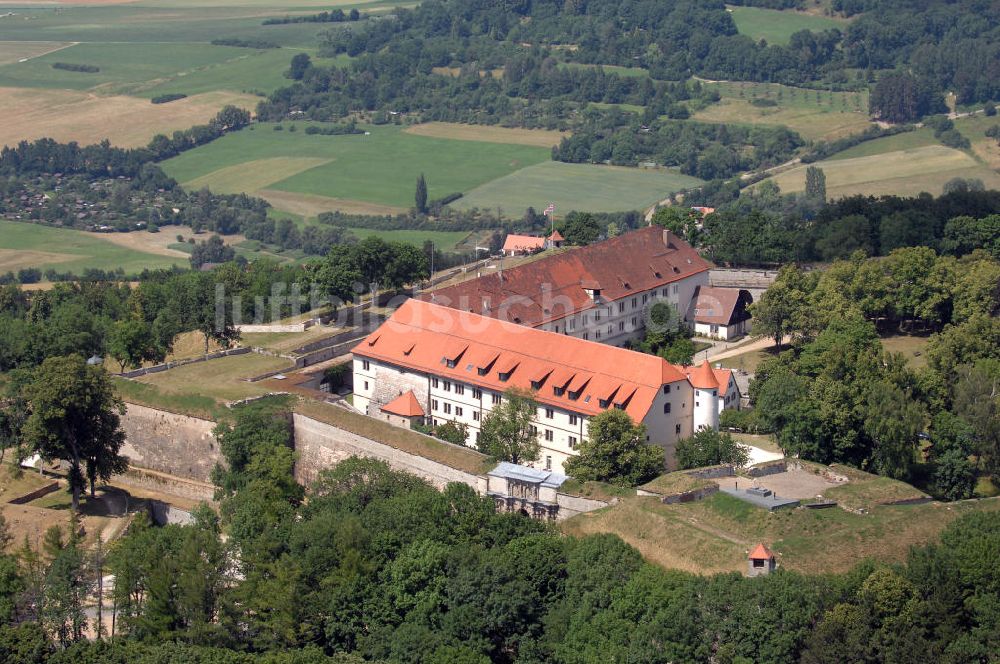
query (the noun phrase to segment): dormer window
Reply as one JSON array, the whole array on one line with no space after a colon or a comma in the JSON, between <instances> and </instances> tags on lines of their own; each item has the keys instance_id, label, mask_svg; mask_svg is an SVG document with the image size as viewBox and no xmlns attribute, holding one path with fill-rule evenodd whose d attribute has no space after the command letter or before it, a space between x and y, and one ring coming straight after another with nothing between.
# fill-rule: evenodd
<instances>
[{"instance_id":1,"label":"dormer window","mask_svg":"<svg viewBox=\"0 0 1000 664\"><path fill-rule=\"evenodd\" d=\"M564 387L560 387L556 386L558 387L553 387L553 392L555 396L563 396L565 393L565 389Z\"/></svg>"},{"instance_id":2,"label":"dormer window","mask_svg":"<svg viewBox=\"0 0 1000 664\"><path fill-rule=\"evenodd\" d=\"M609 401L605 399L599 399L599 407L603 408L607 408L609 404Z\"/></svg>"},{"instance_id":3,"label":"dormer window","mask_svg":"<svg viewBox=\"0 0 1000 664\"><path fill-rule=\"evenodd\" d=\"M502 372L498 374L498 376L500 381L504 382L508 381L511 375L511 372Z\"/></svg>"}]
</instances>

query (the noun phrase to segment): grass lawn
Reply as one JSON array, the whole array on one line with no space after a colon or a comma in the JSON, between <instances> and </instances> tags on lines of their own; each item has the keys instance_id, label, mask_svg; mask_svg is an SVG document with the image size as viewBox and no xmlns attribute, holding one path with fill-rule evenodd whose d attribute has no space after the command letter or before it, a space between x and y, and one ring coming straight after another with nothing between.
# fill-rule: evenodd
<instances>
[{"instance_id":1,"label":"grass lawn","mask_svg":"<svg viewBox=\"0 0 1000 664\"><path fill-rule=\"evenodd\" d=\"M285 123L283 131L274 131L270 123L237 132L168 160L163 165L168 174L184 183L195 182L199 185L233 187L234 168L241 169L251 191L265 189L291 195L317 196L403 207L412 206L415 181L421 173L425 174L431 199L460 191L466 191L549 158L549 150L539 147L444 139L413 135L396 126L369 127L370 135L325 136L305 134L306 122ZM289 175L286 171L272 172L273 160L277 158L298 160L319 158L323 163ZM288 131L293 123L298 131Z\"/></svg>"},{"instance_id":2,"label":"grass lawn","mask_svg":"<svg viewBox=\"0 0 1000 664\"><path fill-rule=\"evenodd\" d=\"M985 136L986 130L1000 124L1000 120L997 116L988 117L983 114L959 119L955 121L955 128L971 141L972 145L972 150L975 155L993 169L1000 169L1000 146L997 139Z\"/></svg>"},{"instance_id":3,"label":"grass lawn","mask_svg":"<svg viewBox=\"0 0 1000 664\"><path fill-rule=\"evenodd\" d=\"M919 369L927 366L926 349L929 341L928 337L911 336L903 335L894 335L896 336L885 337L881 339L882 346L886 351L902 354L912 369Z\"/></svg>"},{"instance_id":4,"label":"grass lawn","mask_svg":"<svg viewBox=\"0 0 1000 664\"><path fill-rule=\"evenodd\" d=\"M867 114L868 102L867 93L818 91L776 84L739 82L704 83L706 88L718 91L722 100L697 112L692 116L698 121L740 124L782 125L811 140L825 139L829 140L864 131L871 124ZM751 103L755 98L774 101L777 106L757 106Z\"/></svg>"},{"instance_id":5,"label":"grass lawn","mask_svg":"<svg viewBox=\"0 0 1000 664\"><path fill-rule=\"evenodd\" d=\"M730 6L728 10L731 14L739 32L757 40L763 39L772 44L787 44L792 34L802 30L821 31L829 29L845 29L848 21L788 10L775 10L756 7Z\"/></svg>"},{"instance_id":6,"label":"grass lawn","mask_svg":"<svg viewBox=\"0 0 1000 664\"><path fill-rule=\"evenodd\" d=\"M233 356L204 362L198 362L162 372L138 377L135 382L153 386L161 394L177 397L207 398L222 403L264 394L269 391L261 385L247 382L243 379L288 367L292 362L284 358L251 353L244 355Z\"/></svg>"},{"instance_id":7,"label":"grass lawn","mask_svg":"<svg viewBox=\"0 0 1000 664\"><path fill-rule=\"evenodd\" d=\"M698 179L665 169L644 169L547 161L477 187L451 205L462 209L477 208L502 208L508 215L519 215L530 206L542 211L550 201L555 204L557 217L573 210L584 210L596 212L644 209L672 193L702 183Z\"/></svg>"},{"instance_id":8,"label":"grass lawn","mask_svg":"<svg viewBox=\"0 0 1000 664\"><path fill-rule=\"evenodd\" d=\"M6 503L13 499L20 497L50 484L54 479L47 477L43 477L35 470L18 469L10 461L12 454L9 450L4 463L0 464L0 503Z\"/></svg>"},{"instance_id":9,"label":"grass lawn","mask_svg":"<svg viewBox=\"0 0 1000 664\"><path fill-rule=\"evenodd\" d=\"M757 369L761 362L774 356L772 349L765 349L763 350L754 350L723 359L715 360L725 368L743 370L753 374Z\"/></svg>"},{"instance_id":10,"label":"grass lawn","mask_svg":"<svg viewBox=\"0 0 1000 664\"><path fill-rule=\"evenodd\" d=\"M27 267L34 267L44 270L51 267L59 271L80 273L87 268L97 268L111 270L120 267L128 274L136 274L147 268L151 269L166 268L176 265L187 267L186 259L152 254L123 247L81 231L43 226L35 224L0 220L0 273Z\"/></svg>"},{"instance_id":11,"label":"grass lawn","mask_svg":"<svg viewBox=\"0 0 1000 664\"><path fill-rule=\"evenodd\" d=\"M315 342L338 332L317 325L303 332L287 332L249 333L241 334L241 344L245 346L265 348L277 352L288 352L309 343Z\"/></svg>"},{"instance_id":12,"label":"grass lawn","mask_svg":"<svg viewBox=\"0 0 1000 664\"><path fill-rule=\"evenodd\" d=\"M611 507L574 517L561 524L563 532L575 535L609 532L616 534L638 549L648 561L667 567L703 574L745 570L747 550L757 542L766 542L780 557L780 564L787 569L807 573L845 572L866 556L895 563L904 560L910 546L933 542L945 526L960 515L971 511L1000 509L1000 499L946 505L933 503L909 506L873 506L863 515L836 508L821 510L793 509L772 513L721 493L695 503L664 505L655 498L628 498Z\"/></svg>"},{"instance_id":13,"label":"grass lawn","mask_svg":"<svg viewBox=\"0 0 1000 664\"><path fill-rule=\"evenodd\" d=\"M855 158L820 161L812 165L823 169L826 176L828 198L837 198L854 194L873 195L892 194L913 195L923 192L940 194L946 181L956 177L981 179L988 188L1000 188L1000 175L965 152L937 145L895 151ZM777 183L783 192L804 191L806 166L802 165L769 178Z\"/></svg>"}]
</instances>

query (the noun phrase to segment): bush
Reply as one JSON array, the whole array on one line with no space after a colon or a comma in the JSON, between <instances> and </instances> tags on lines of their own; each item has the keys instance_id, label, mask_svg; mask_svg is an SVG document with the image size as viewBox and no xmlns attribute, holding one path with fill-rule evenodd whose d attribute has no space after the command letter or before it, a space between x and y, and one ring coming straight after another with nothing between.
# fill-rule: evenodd
<instances>
[{"instance_id":1,"label":"bush","mask_svg":"<svg viewBox=\"0 0 1000 664\"><path fill-rule=\"evenodd\" d=\"M211 41L212 46L213 45L248 48L257 49L276 49L281 47L278 44L264 40L256 39L249 39L227 38L225 39L216 39Z\"/></svg>"},{"instance_id":2,"label":"bush","mask_svg":"<svg viewBox=\"0 0 1000 664\"><path fill-rule=\"evenodd\" d=\"M42 277L42 271L36 268L25 268L18 271L17 276L17 281L22 284L31 284L38 283Z\"/></svg>"},{"instance_id":3,"label":"bush","mask_svg":"<svg viewBox=\"0 0 1000 664\"><path fill-rule=\"evenodd\" d=\"M749 460L749 452L746 446L740 445L729 433L723 433L710 429L702 429L691 437L677 442L676 453L678 468L682 470L730 463L739 467L745 466Z\"/></svg>"},{"instance_id":4,"label":"bush","mask_svg":"<svg viewBox=\"0 0 1000 664\"><path fill-rule=\"evenodd\" d=\"M984 108L984 112L987 117L993 117L997 115L997 110L995 105L989 102Z\"/></svg>"},{"instance_id":5,"label":"bush","mask_svg":"<svg viewBox=\"0 0 1000 664\"><path fill-rule=\"evenodd\" d=\"M351 373L351 364L346 362L329 367L325 370L322 382L328 385L331 393L337 392L346 383L346 377Z\"/></svg>"},{"instance_id":6,"label":"bush","mask_svg":"<svg viewBox=\"0 0 1000 664\"><path fill-rule=\"evenodd\" d=\"M52 64L52 68L69 71L85 73L96 73L100 71L99 67L91 65L57 62Z\"/></svg>"},{"instance_id":7,"label":"bush","mask_svg":"<svg viewBox=\"0 0 1000 664\"><path fill-rule=\"evenodd\" d=\"M720 429L730 429L745 433L755 434L766 433L770 433L759 421L753 410L744 410L726 409L720 415Z\"/></svg>"},{"instance_id":8,"label":"bush","mask_svg":"<svg viewBox=\"0 0 1000 664\"><path fill-rule=\"evenodd\" d=\"M181 99L186 98L188 95L181 93L173 93L156 96L151 99L151 103L156 104L162 104L167 103Z\"/></svg>"},{"instance_id":9,"label":"bush","mask_svg":"<svg viewBox=\"0 0 1000 664\"><path fill-rule=\"evenodd\" d=\"M939 135L939 139L945 146L957 149L967 149L971 147L970 140L954 129L949 129L944 131Z\"/></svg>"}]
</instances>

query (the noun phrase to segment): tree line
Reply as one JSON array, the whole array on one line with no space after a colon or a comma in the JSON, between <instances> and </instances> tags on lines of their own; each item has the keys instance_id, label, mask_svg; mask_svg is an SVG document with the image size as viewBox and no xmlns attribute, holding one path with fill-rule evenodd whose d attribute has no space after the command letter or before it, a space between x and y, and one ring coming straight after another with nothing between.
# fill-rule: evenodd
<instances>
[{"instance_id":1,"label":"tree line","mask_svg":"<svg viewBox=\"0 0 1000 664\"><path fill-rule=\"evenodd\" d=\"M785 452L823 463L847 463L880 474L917 483L945 500L970 497L980 473L1000 481L1000 289L1000 261L979 250L960 259L938 255L927 247L897 249L882 259L867 259L861 254L821 271L802 272L794 267L783 268L777 282L752 307L755 335L792 342L789 349L759 366L749 392L755 409L750 419L762 429L774 432ZM924 368L913 369L904 356L884 350L879 335L896 332L929 335Z\"/></svg>"},{"instance_id":2,"label":"tree line","mask_svg":"<svg viewBox=\"0 0 1000 664\"><path fill-rule=\"evenodd\" d=\"M213 475L220 512L199 508L192 525L155 527L140 517L104 556L103 570L114 575L115 634L92 640L82 639L83 603L94 580L95 560L74 536L50 531L40 554L26 549L0 557L5 582L0 588L0 647L17 661L186 662L552 662L570 664L596 661L697 662L988 662L999 640L997 610L1000 587L995 552L1000 544L1000 519L994 511L966 515L945 528L939 543L913 549L902 564L861 561L847 573L810 576L784 570L751 580L736 573L701 576L655 567L615 536L564 537L543 523L519 515L497 513L492 500L459 483L441 490L376 460L348 459L325 471L306 491L294 482L291 422L279 403L241 410L216 432L225 461Z\"/></svg>"}]
</instances>

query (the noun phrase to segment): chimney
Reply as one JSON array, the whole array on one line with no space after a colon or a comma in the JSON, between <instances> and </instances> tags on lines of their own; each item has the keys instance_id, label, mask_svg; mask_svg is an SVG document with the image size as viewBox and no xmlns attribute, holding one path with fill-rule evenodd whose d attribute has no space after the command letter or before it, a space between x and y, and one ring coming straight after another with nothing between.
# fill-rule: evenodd
<instances>
[{"instance_id":1,"label":"chimney","mask_svg":"<svg viewBox=\"0 0 1000 664\"><path fill-rule=\"evenodd\" d=\"M674 237L672 232L668 229L663 229L662 233L664 245L669 248L673 248L673 241Z\"/></svg>"}]
</instances>

